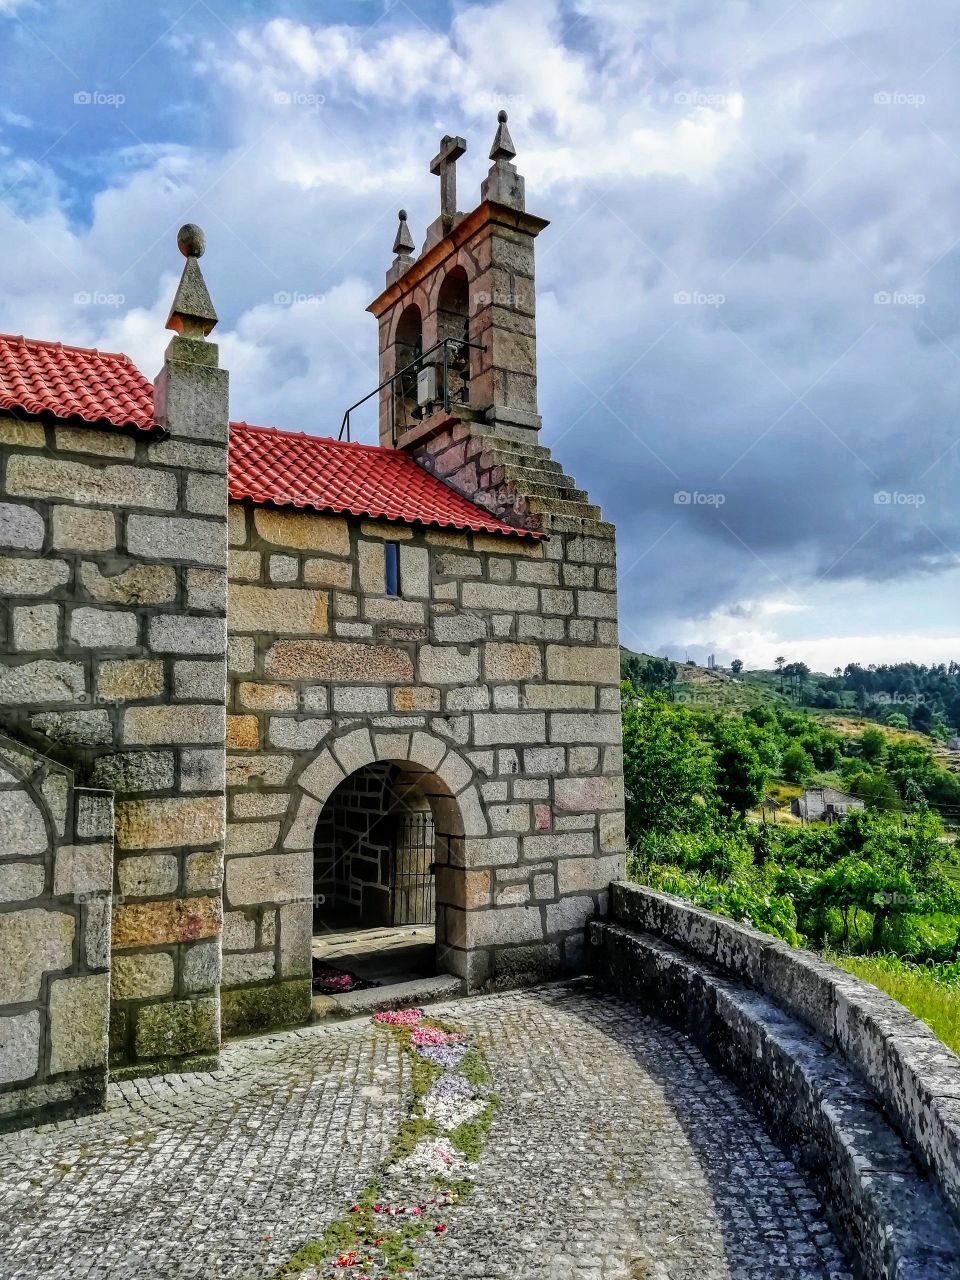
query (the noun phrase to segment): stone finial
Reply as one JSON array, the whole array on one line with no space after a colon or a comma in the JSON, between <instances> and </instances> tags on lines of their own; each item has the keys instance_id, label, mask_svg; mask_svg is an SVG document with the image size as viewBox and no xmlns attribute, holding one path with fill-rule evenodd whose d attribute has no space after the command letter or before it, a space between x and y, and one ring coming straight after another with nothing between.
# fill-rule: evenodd
<instances>
[{"instance_id":1,"label":"stone finial","mask_svg":"<svg viewBox=\"0 0 960 1280\"><path fill-rule=\"evenodd\" d=\"M499 110L498 115L498 128L488 157L493 161L502 160L510 161L515 157L516 153L507 124L508 116L506 110Z\"/></svg>"},{"instance_id":2,"label":"stone finial","mask_svg":"<svg viewBox=\"0 0 960 1280\"><path fill-rule=\"evenodd\" d=\"M400 209L398 214L399 224L392 251L397 255L403 257L411 255L415 247L407 222L407 213L406 209Z\"/></svg>"},{"instance_id":3,"label":"stone finial","mask_svg":"<svg viewBox=\"0 0 960 1280\"><path fill-rule=\"evenodd\" d=\"M394 259L386 274L386 284L390 285L400 278L414 262L413 253L415 245L407 223L407 213L406 209L400 209L398 215L399 223L393 246Z\"/></svg>"},{"instance_id":4,"label":"stone finial","mask_svg":"<svg viewBox=\"0 0 960 1280\"><path fill-rule=\"evenodd\" d=\"M486 178L481 185L481 200L487 200L520 210L525 209L525 182L511 162L516 153L507 124L507 112L501 109L498 113L498 127L489 155L493 162Z\"/></svg>"},{"instance_id":5,"label":"stone finial","mask_svg":"<svg viewBox=\"0 0 960 1280\"><path fill-rule=\"evenodd\" d=\"M187 259L173 302L166 326L185 337L203 339L209 334L219 321L197 260L205 251L205 237L203 232L196 224L185 224L178 232L177 241L179 249Z\"/></svg>"}]
</instances>

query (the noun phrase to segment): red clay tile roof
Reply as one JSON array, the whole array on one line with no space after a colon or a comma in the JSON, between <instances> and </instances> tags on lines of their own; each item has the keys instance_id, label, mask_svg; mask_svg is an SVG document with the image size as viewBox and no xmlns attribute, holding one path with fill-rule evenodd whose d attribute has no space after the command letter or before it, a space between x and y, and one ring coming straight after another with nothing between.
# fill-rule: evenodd
<instances>
[{"instance_id":1,"label":"red clay tile roof","mask_svg":"<svg viewBox=\"0 0 960 1280\"><path fill-rule=\"evenodd\" d=\"M460 495L400 451L231 422L228 482L230 498L424 525L538 538L540 533L512 527ZM147 432L155 429L153 386L125 355L0 334L0 409L103 427L130 428Z\"/></svg>"},{"instance_id":2,"label":"red clay tile roof","mask_svg":"<svg viewBox=\"0 0 960 1280\"><path fill-rule=\"evenodd\" d=\"M0 409L17 410L36 416L50 416L64 421L78 420L99 426L132 427L147 431L154 428L153 386L125 355L0 334Z\"/></svg>"},{"instance_id":3,"label":"red clay tile roof","mask_svg":"<svg viewBox=\"0 0 960 1280\"><path fill-rule=\"evenodd\" d=\"M419 466L412 457L402 451L234 422L231 426L229 462L229 495L233 501L248 499L261 504L266 502L408 523L539 538L539 533L515 528L483 510Z\"/></svg>"}]
</instances>

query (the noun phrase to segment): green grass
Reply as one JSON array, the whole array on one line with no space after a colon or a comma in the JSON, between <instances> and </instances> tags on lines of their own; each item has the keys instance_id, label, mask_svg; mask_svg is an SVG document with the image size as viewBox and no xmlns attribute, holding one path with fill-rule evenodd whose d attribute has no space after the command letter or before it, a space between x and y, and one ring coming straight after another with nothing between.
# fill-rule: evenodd
<instances>
[{"instance_id":1,"label":"green grass","mask_svg":"<svg viewBox=\"0 0 960 1280\"><path fill-rule=\"evenodd\" d=\"M926 966L911 964L891 955L874 956L830 955L831 961L880 988L928 1025L935 1035L954 1051L960 1054L960 974L955 973L953 966Z\"/></svg>"}]
</instances>

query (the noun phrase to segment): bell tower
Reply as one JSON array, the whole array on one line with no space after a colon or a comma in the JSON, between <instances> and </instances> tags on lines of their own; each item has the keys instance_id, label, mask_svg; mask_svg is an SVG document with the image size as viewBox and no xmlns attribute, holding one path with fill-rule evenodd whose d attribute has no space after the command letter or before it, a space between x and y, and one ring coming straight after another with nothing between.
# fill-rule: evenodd
<instances>
[{"instance_id":1,"label":"bell tower","mask_svg":"<svg viewBox=\"0 0 960 1280\"><path fill-rule=\"evenodd\" d=\"M401 209L392 265L386 275L386 288L368 308L379 320L380 381L394 380L382 390L378 409L381 445L412 449L456 421L473 424L498 437L535 444L541 423L537 403L534 240L549 222L525 211L524 182L512 161L516 154L507 124L507 113L501 110L490 156L491 166L481 186L479 205L466 215L456 209L456 164L468 147L463 137L445 135L429 169L441 180L440 216L428 227L423 249L417 258L405 211Z\"/></svg>"}]
</instances>

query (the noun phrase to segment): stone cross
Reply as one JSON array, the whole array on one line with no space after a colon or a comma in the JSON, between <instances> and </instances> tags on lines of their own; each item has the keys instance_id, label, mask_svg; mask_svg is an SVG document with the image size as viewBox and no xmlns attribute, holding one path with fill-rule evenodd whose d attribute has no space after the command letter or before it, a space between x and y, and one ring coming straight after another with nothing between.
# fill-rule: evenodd
<instances>
[{"instance_id":1,"label":"stone cross","mask_svg":"<svg viewBox=\"0 0 960 1280\"><path fill-rule=\"evenodd\" d=\"M445 135L441 140L440 150L436 157L431 161L430 172L440 177L441 183L441 213L440 218L444 234L448 233L452 228L456 212L456 161L466 152L466 140L458 136Z\"/></svg>"}]
</instances>

